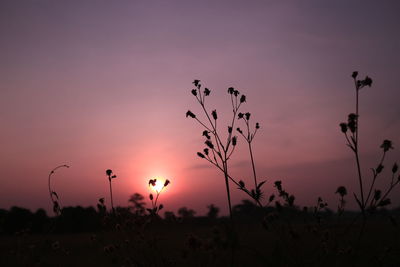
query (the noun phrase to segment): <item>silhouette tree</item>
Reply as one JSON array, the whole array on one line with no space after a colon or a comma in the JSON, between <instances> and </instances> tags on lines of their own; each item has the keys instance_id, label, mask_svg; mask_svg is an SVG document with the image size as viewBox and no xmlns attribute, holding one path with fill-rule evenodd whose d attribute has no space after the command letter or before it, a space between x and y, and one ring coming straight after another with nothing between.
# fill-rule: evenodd
<instances>
[{"instance_id":1,"label":"silhouette tree","mask_svg":"<svg viewBox=\"0 0 400 267\"><path fill-rule=\"evenodd\" d=\"M179 216L183 218L184 219L189 219L193 218L196 212L194 210L190 209L189 209L186 207L181 207L178 211Z\"/></svg>"},{"instance_id":2,"label":"silhouette tree","mask_svg":"<svg viewBox=\"0 0 400 267\"><path fill-rule=\"evenodd\" d=\"M218 216L218 214L220 210L218 207L213 204L211 204L207 206L208 210L207 215L208 218L212 219L216 219Z\"/></svg>"},{"instance_id":3,"label":"silhouette tree","mask_svg":"<svg viewBox=\"0 0 400 267\"><path fill-rule=\"evenodd\" d=\"M164 216L165 220L170 221L175 221L176 219L176 214L175 216L174 212L170 211L165 211Z\"/></svg>"},{"instance_id":4,"label":"silhouette tree","mask_svg":"<svg viewBox=\"0 0 400 267\"><path fill-rule=\"evenodd\" d=\"M134 193L129 199L129 203L130 201L133 205L131 208L134 214L141 216L144 215L145 211L145 207L146 203L142 200L144 200L144 196L138 193Z\"/></svg>"}]
</instances>

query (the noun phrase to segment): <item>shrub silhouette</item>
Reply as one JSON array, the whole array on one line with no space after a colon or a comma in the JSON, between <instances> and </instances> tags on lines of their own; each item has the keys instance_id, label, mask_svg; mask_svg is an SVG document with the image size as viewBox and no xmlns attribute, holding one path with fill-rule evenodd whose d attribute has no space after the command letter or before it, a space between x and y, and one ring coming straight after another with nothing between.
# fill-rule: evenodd
<instances>
[{"instance_id":1,"label":"shrub silhouette","mask_svg":"<svg viewBox=\"0 0 400 267\"><path fill-rule=\"evenodd\" d=\"M129 203L130 202L134 205L130 208L132 208L133 213L140 216L144 215L145 211L145 207L146 203L144 201L144 196L138 193L134 193L129 199Z\"/></svg>"},{"instance_id":2,"label":"shrub silhouette","mask_svg":"<svg viewBox=\"0 0 400 267\"><path fill-rule=\"evenodd\" d=\"M220 209L216 206L213 204L211 204L207 206L208 210L207 215L208 218L212 219L216 219L218 216Z\"/></svg>"},{"instance_id":3,"label":"shrub silhouette","mask_svg":"<svg viewBox=\"0 0 400 267\"><path fill-rule=\"evenodd\" d=\"M192 219L196 213L194 210L190 209L189 209L186 207L182 207L178 209L178 213L181 218L185 220Z\"/></svg>"}]
</instances>

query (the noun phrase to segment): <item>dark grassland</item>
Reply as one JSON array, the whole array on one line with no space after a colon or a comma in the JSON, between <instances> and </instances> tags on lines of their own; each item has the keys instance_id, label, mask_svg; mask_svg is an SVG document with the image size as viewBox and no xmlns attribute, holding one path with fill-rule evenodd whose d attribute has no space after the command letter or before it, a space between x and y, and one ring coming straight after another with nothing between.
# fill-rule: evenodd
<instances>
[{"instance_id":1,"label":"dark grassland","mask_svg":"<svg viewBox=\"0 0 400 267\"><path fill-rule=\"evenodd\" d=\"M35 233L26 228L14 233L5 233L1 234L0 253L0 266L400 266L400 254L399 229L396 222L400 215L398 211L376 213L367 223L361 242L357 242L362 220L351 224L358 214L344 213L340 217L328 210L317 214L298 210L267 210L268 214L276 214L275 220L267 225L262 223L263 212L255 206L251 213L234 213L234 224L227 218L192 217L188 218L163 219L152 216L135 216L107 215L101 219L101 227L95 231L80 232L79 227L67 228L60 218L49 219L48 224L44 225L42 231Z\"/></svg>"}]
</instances>

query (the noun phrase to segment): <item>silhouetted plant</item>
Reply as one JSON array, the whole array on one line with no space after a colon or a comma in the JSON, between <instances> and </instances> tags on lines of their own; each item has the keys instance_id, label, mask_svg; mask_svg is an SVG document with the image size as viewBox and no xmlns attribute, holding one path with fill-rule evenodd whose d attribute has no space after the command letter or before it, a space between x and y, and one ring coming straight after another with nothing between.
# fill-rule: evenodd
<instances>
[{"instance_id":1,"label":"silhouetted plant","mask_svg":"<svg viewBox=\"0 0 400 267\"><path fill-rule=\"evenodd\" d=\"M107 169L106 171L106 175L107 175L109 182L110 196L112 211L114 215L115 213L115 211L113 203L112 185L112 179L115 179L117 176L112 173L114 172L110 169Z\"/></svg>"},{"instance_id":2,"label":"silhouetted plant","mask_svg":"<svg viewBox=\"0 0 400 267\"><path fill-rule=\"evenodd\" d=\"M340 123L340 128L346 139L347 145L354 153L356 162L359 186L359 194L353 193L354 197L362 213L364 224L366 215L365 210L374 210L379 207L385 207L391 203L390 198L387 197L393 189L400 181L400 175L396 180L395 175L398 169L397 164L394 164L392 170L392 176L388 188L383 194L381 190L376 188L375 183L378 177L382 172L384 168L384 162L386 154L390 149L394 149L390 140L384 140L381 146L383 151L382 156L376 168L372 168L373 177L368 190L365 190L364 186L365 180L362 174L361 170L359 146L359 91L366 86L371 87L372 83L372 79L367 76L362 80L357 80L358 72L356 71L351 74L352 79L353 77L356 94L355 113L349 113L347 123L344 122Z\"/></svg>"},{"instance_id":3,"label":"silhouetted plant","mask_svg":"<svg viewBox=\"0 0 400 267\"><path fill-rule=\"evenodd\" d=\"M250 118L250 113L239 113L240 108L243 103L246 102L246 96L240 94L240 92L232 87L228 88L228 93L230 97L232 109L232 118L230 123L227 127L227 137L225 142L224 140L219 127L218 129L218 115L216 110L208 111L205 104L206 102L206 97L210 95L211 91L206 87L202 92L201 87L200 80L194 80L195 89L192 89L191 92L195 97L206 117L206 122L201 121L193 112L189 110L186 112L186 116L195 119L198 123L204 127L202 134L205 138L205 142L206 148L203 149L203 152L197 152L197 155L201 158L206 160L223 172L224 176L229 210L230 218L232 218L232 211L230 191L229 180L238 186L238 188L247 194L256 201L259 206L263 206L260 201L262 196L261 192L261 188L265 181L258 184L257 181L254 161L251 144L256 132L259 128L259 123L256 124L256 129L252 134L248 129L248 138L244 136L248 142L249 146L255 184L255 188L252 190L246 189L244 181L236 181L229 173L228 163L237 145L237 136L233 136L233 130L238 119L244 118L247 126ZM237 129L243 136L243 132L238 128Z\"/></svg>"},{"instance_id":4,"label":"silhouetted plant","mask_svg":"<svg viewBox=\"0 0 400 267\"><path fill-rule=\"evenodd\" d=\"M53 211L57 216L61 214L61 207L58 194L51 188L51 178L57 169L65 167L65 168L69 168L69 166L64 164L65 165L62 165L58 166L51 170L48 176L48 188L50 197L53 207Z\"/></svg>"},{"instance_id":5,"label":"silhouetted plant","mask_svg":"<svg viewBox=\"0 0 400 267\"><path fill-rule=\"evenodd\" d=\"M167 181L166 179L163 185L159 190L154 187L156 187L157 179L150 179L148 183L148 184L154 188L155 188L156 194L155 198L154 196L151 192L149 196L152 204L152 209L147 209L148 212L152 215L158 215L158 212L164 208L163 204L159 204L157 203L160 195L163 190L170 184L170 182L167 178Z\"/></svg>"}]
</instances>

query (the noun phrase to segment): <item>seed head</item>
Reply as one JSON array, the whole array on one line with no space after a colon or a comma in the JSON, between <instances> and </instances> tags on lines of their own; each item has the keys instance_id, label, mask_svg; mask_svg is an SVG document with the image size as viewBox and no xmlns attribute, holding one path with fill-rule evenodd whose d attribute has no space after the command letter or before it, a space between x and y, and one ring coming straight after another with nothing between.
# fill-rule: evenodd
<instances>
[{"instance_id":1,"label":"seed head","mask_svg":"<svg viewBox=\"0 0 400 267\"><path fill-rule=\"evenodd\" d=\"M206 140L205 143L210 149L214 149L214 145L213 144L210 140Z\"/></svg>"},{"instance_id":2,"label":"seed head","mask_svg":"<svg viewBox=\"0 0 400 267\"><path fill-rule=\"evenodd\" d=\"M196 118L196 115L189 110L188 110L186 114L186 117Z\"/></svg>"},{"instance_id":3,"label":"seed head","mask_svg":"<svg viewBox=\"0 0 400 267\"><path fill-rule=\"evenodd\" d=\"M236 146L237 142L237 138L235 135L232 139L232 145L235 146Z\"/></svg>"},{"instance_id":4,"label":"seed head","mask_svg":"<svg viewBox=\"0 0 400 267\"><path fill-rule=\"evenodd\" d=\"M202 152L197 152L197 155L201 158L205 158L204 154L200 153Z\"/></svg>"},{"instance_id":5,"label":"seed head","mask_svg":"<svg viewBox=\"0 0 400 267\"><path fill-rule=\"evenodd\" d=\"M380 147L385 151L383 152L387 152L389 149L393 149L392 142L393 141L388 140L384 140L382 145Z\"/></svg>"},{"instance_id":6,"label":"seed head","mask_svg":"<svg viewBox=\"0 0 400 267\"><path fill-rule=\"evenodd\" d=\"M346 187L342 186L339 186L336 191L335 193L338 193L341 197L345 197L343 196L347 195L347 191Z\"/></svg>"},{"instance_id":7,"label":"seed head","mask_svg":"<svg viewBox=\"0 0 400 267\"><path fill-rule=\"evenodd\" d=\"M216 110L213 110L212 112L212 116L214 120L217 120L217 114Z\"/></svg>"},{"instance_id":8,"label":"seed head","mask_svg":"<svg viewBox=\"0 0 400 267\"><path fill-rule=\"evenodd\" d=\"M344 133L346 133L348 129L348 127L346 123L340 123L341 131Z\"/></svg>"}]
</instances>

